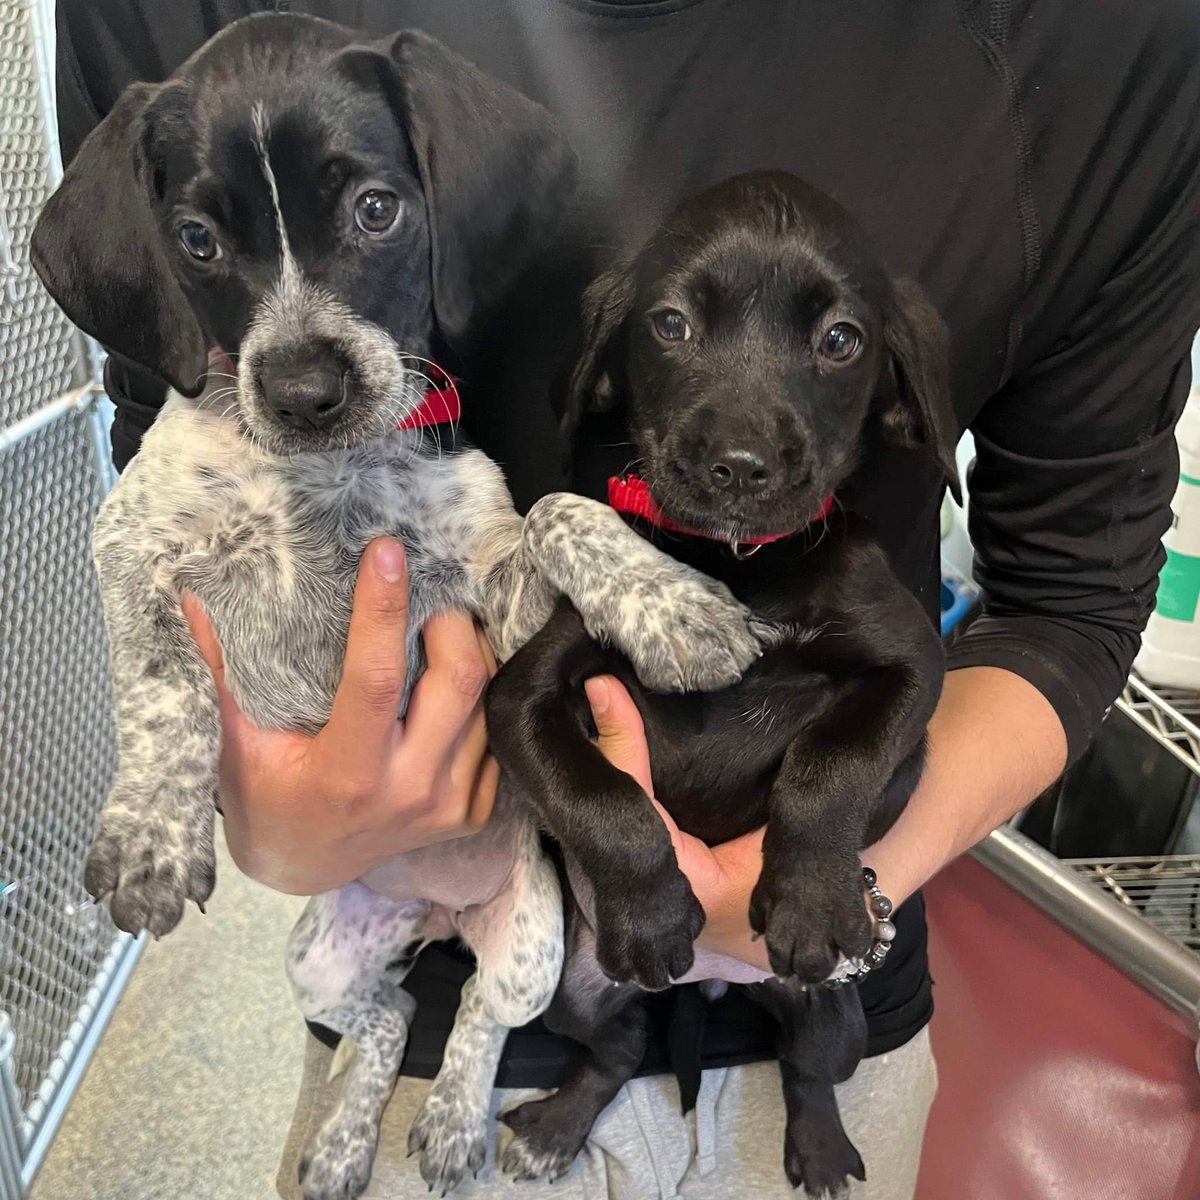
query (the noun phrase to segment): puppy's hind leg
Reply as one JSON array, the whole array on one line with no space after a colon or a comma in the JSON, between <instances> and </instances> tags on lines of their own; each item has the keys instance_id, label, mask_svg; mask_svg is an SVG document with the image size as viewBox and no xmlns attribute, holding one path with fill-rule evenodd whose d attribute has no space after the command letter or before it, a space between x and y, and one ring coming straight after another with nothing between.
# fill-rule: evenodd
<instances>
[{"instance_id":1,"label":"puppy's hind leg","mask_svg":"<svg viewBox=\"0 0 1200 1200\"><path fill-rule=\"evenodd\" d=\"M399 986L421 947L430 906L422 900L394 902L354 882L339 891L312 898L290 936L287 953L287 972L303 1016L342 1035L331 1073L345 1072L340 1100L305 1149L299 1166L303 1200L356 1200L368 1187L376 1150L380 1119L395 1084L416 1002Z\"/></svg>"},{"instance_id":2,"label":"puppy's hind leg","mask_svg":"<svg viewBox=\"0 0 1200 1200\"><path fill-rule=\"evenodd\" d=\"M813 1200L842 1197L847 1193L850 1177L865 1181L866 1175L862 1159L843 1128L833 1085L847 1080L855 1072L866 1046L866 1024L857 987L850 985L836 989L809 987L791 979L750 986L746 991L777 1018L780 1027L777 1041L786 1113L784 1164L789 1181Z\"/></svg>"},{"instance_id":3,"label":"puppy's hind leg","mask_svg":"<svg viewBox=\"0 0 1200 1200\"><path fill-rule=\"evenodd\" d=\"M458 919L459 934L477 955L478 969L464 987L454 1026L445 1047L441 1068L409 1133L409 1152L420 1152L420 1172L432 1190L443 1195L453 1190L468 1173L475 1175L485 1162L491 1094L507 1032L539 1016L549 1004L560 976L563 948L561 893L553 867L542 855L535 830L529 826L522 833L521 847L508 887L490 902L464 911Z\"/></svg>"},{"instance_id":4,"label":"puppy's hind leg","mask_svg":"<svg viewBox=\"0 0 1200 1200\"><path fill-rule=\"evenodd\" d=\"M586 1050L580 1065L553 1095L521 1104L500 1117L515 1133L503 1156L502 1167L506 1174L521 1180L544 1178L554 1181L566 1174L586 1143L596 1119L635 1072L644 1056L647 1034L643 992L633 983L613 983L602 971L595 957L595 939L572 900L568 955L561 984L545 1019L548 1027L579 1042Z\"/></svg>"}]
</instances>

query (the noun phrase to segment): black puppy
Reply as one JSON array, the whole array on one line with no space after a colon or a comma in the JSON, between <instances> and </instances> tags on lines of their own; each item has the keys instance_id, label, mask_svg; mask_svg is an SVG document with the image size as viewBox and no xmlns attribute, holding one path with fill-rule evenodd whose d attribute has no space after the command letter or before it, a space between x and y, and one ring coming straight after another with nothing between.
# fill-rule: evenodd
<instances>
[{"instance_id":1,"label":"black puppy","mask_svg":"<svg viewBox=\"0 0 1200 1200\"><path fill-rule=\"evenodd\" d=\"M685 561L722 580L774 631L774 645L738 686L713 695L663 696L646 692L620 656L591 640L568 603L501 671L488 696L489 727L499 761L523 786L564 848L576 900L562 984L547 1021L586 1045L591 1055L557 1095L519 1108L506 1118L517 1133L506 1163L516 1174L563 1172L580 1150L595 1117L639 1065L646 1040L640 990L707 975L692 948L705 918L646 795L592 746L583 680L605 671L621 677L643 711L659 799L683 829L713 845L765 824L764 865L749 912L779 979L750 986L754 997L776 1016L788 1119L784 1165L789 1179L815 1196L838 1191L864 1168L840 1123L832 1085L853 1074L865 1046L865 1023L856 988L819 988L842 957L857 961L872 948L858 852L891 825L921 775L927 724L940 693L944 667L939 637L915 598L901 586L861 519L832 507L883 437L928 448L958 493L943 324L914 284L888 278L853 219L831 199L789 175L758 172L730 180L683 204L634 258L596 281L586 296L587 345L570 384L565 422L569 435L590 411L623 412L649 494L614 481L640 528Z\"/></svg>"}]
</instances>

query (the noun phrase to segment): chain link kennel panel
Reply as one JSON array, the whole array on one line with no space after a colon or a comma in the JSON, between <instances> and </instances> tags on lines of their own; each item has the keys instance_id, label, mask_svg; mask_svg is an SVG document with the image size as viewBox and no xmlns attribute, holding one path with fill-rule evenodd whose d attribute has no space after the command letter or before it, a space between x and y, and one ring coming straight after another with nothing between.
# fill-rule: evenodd
<instances>
[{"instance_id":1,"label":"chain link kennel panel","mask_svg":"<svg viewBox=\"0 0 1200 1200\"><path fill-rule=\"evenodd\" d=\"M82 867L115 765L105 640L89 549L91 524L111 476L87 348L39 284L29 264L28 244L35 218L57 175L50 83L52 4L39 0L0 0L0 1200L18 1200L30 1183L135 957L139 944L118 932L82 889Z\"/></svg>"}]
</instances>

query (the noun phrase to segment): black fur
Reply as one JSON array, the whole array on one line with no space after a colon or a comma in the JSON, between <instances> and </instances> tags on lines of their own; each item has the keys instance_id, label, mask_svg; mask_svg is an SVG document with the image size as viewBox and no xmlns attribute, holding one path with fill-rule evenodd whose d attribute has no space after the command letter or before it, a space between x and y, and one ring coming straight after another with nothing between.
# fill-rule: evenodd
<instances>
[{"instance_id":1,"label":"black fur","mask_svg":"<svg viewBox=\"0 0 1200 1200\"><path fill-rule=\"evenodd\" d=\"M775 631L774 645L737 686L722 693L668 696L646 693L621 657L588 639L578 615L563 602L545 629L504 667L488 694L489 727L496 754L537 807L594 896L594 928L576 911L562 986L547 1021L586 1044L591 1053L579 1073L557 1096L520 1109L513 1126L549 1145L579 1149L595 1115L635 1069L645 1037L638 996L688 972L704 915L676 863L666 830L637 786L593 747L583 681L610 672L628 686L644 716L658 798L684 830L716 844L765 824L764 865L749 912L781 980L749 989L780 1021L779 1048L788 1120L785 1166L789 1180L816 1196L835 1192L864 1168L841 1128L832 1086L852 1074L865 1047L865 1025L856 989L819 989L841 955L859 957L871 947L857 852L889 828L916 784L944 669L939 637L914 597L901 586L861 519L837 509L824 523L807 523L823 501L870 467L871 447L881 438L922 445L937 459L957 492L944 330L916 285L889 280L853 220L830 199L786 174L758 173L729 181L682 205L634 258L596 281L585 301L588 341L567 395L563 425L572 436L591 412L623 413L642 473L667 515L732 543L789 529L800 531L742 560L719 541L656 534L675 555L722 580ZM852 325L859 348L842 363L821 354L832 324ZM668 341L654 327L664 309L684 317L692 336ZM590 960L620 986L604 985Z\"/></svg>"}]
</instances>

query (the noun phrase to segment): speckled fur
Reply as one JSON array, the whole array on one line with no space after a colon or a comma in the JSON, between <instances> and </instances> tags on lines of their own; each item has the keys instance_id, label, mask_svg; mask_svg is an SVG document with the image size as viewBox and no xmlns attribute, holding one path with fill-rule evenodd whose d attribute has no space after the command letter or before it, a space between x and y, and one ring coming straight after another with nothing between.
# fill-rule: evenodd
<instances>
[{"instance_id":1,"label":"speckled fur","mask_svg":"<svg viewBox=\"0 0 1200 1200\"><path fill-rule=\"evenodd\" d=\"M395 428L421 398L427 380L410 367L427 353L439 280L427 279L431 231L415 211L407 228L413 304L360 310L353 288L334 293L321 255L287 224L272 152L270 83L288 93L288 81L271 74L272 44L345 46L345 30L301 19L255 17L222 34L262 54L246 56L249 140L274 210L275 239L246 260L267 280L238 330L236 378L210 362L209 386L195 401L172 395L98 516L93 544L109 635L116 697L120 766L86 870L86 883L123 929L165 934L178 923L188 898L202 905L215 885L213 838L220 728L214 687L181 614L180 595L188 589L204 603L224 651L227 682L240 708L258 725L314 733L325 725L340 678L358 563L370 539L389 534L405 543L409 566L408 676L399 716L424 665L419 631L435 612L463 608L478 618L502 661L540 629L560 593L571 599L596 637L615 643L652 689L717 688L736 681L761 650L746 611L726 589L654 550L605 507L572 496L547 496L524 520L515 512L500 469L479 451L460 444L444 454L437 434ZM311 900L288 943L288 972L303 1012L344 1036L342 1096L305 1152L301 1170L305 1200L353 1200L367 1187L382 1113L401 1061L414 1003L400 985L423 943L458 935L478 957L439 1076L413 1132L425 1178L445 1192L479 1164L495 1067L508 1028L533 1018L549 1004L562 963L562 902L525 805L502 790L488 825L476 835L398 856L353 885ZM273 358L300 362L311 345L333 346L353 398L332 427L299 432L270 410L262 386ZM525 129L522 144L544 146L547 187L555 174L545 120L427 39L399 34L392 50L436 62L476 96L480 120L495 120L497 138ZM425 207L453 203L424 178ZM394 327L366 319L364 311L390 312Z\"/></svg>"},{"instance_id":2,"label":"speckled fur","mask_svg":"<svg viewBox=\"0 0 1200 1200\"><path fill-rule=\"evenodd\" d=\"M604 506L569 496L544 497L524 522L514 510L499 468L475 448L442 453L429 433L403 432L310 454L280 455L264 447L265 420L215 388L195 401L172 397L99 515L93 542L110 637L121 765L86 872L89 889L108 897L121 928L165 934L179 921L187 899L203 904L214 885L213 828L220 732L213 686L181 616L179 593L191 589L205 605L224 650L229 688L257 725L314 732L325 724L338 683L359 556L370 539L386 533L402 539L410 561L409 688L423 667L419 630L431 614L456 606L476 613L503 660L542 625L560 588L570 595L595 631L620 646L658 687L717 687L736 678L759 651L743 611L722 587L660 555ZM399 857L350 888L312 900L289 943L288 970L305 1016L334 1028L354 1043L341 1100L304 1160L306 1200L357 1196L368 1179L376 1129L403 1051L411 1002L399 986L418 946L458 934L476 951L480 967L447 1050L442 1076L414 1134L429 1182L447 1191L476 1163L486 1130L486 1101L506 1029L533 1018L548 1004L562 963L561 906L557 884L522 808L507 795L482 833ZM396 358L396 385L381 399L389 425L409 406L418 386Z\"/></svg>"}]
</instances>

